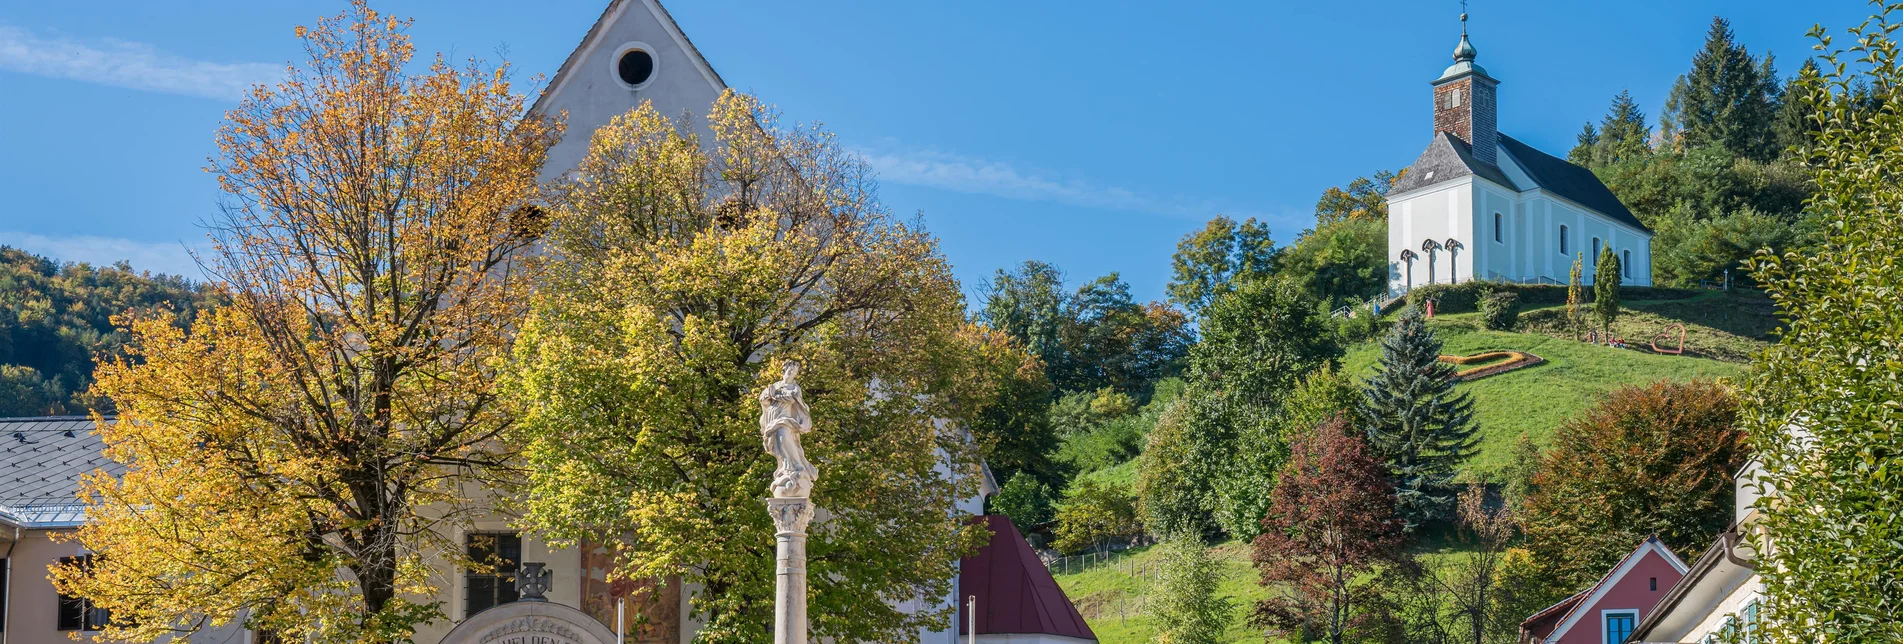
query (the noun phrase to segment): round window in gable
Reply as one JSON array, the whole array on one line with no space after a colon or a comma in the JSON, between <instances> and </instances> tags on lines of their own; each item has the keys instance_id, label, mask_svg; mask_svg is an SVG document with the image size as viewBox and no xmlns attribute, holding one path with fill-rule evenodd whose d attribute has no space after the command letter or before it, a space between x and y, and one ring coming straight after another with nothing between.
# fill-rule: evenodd
<instances>
[{"instance_id":1,"label":"round window in gable","mask_svg":"<svg viewBox=\"0 0 1903 644\"><path fill-rule=\"evenodd\" d=\"M640 89L651 81L656 70L656 61L652 53L643 43L631 43L622 47L612 62L614 75L617 81L630 89Z\"/></svg>"}]
</instances>

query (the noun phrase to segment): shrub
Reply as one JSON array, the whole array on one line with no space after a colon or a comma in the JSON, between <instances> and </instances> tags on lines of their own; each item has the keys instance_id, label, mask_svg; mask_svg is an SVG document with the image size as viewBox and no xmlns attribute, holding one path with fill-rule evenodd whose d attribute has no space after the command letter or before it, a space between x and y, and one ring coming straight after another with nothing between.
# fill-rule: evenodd
<instances>
[{"instance_id":1,"label":"shrub","mask_svg":"<svg viewBox=\"0 0 1903 644\"><path fill-rule=\"evenodd\" d=\"M1518 326L1518 295L1512 292L1495 290L1485 295L1480 302L1480 309L1485 327L1492 330L1503 331L1510 331Z\"/></svg>"},{"instance_id":2,"label":"shrub","mask_svg":"<svg viewBox=\"0 0 1903 644\"><path fill-rule=\"evenodd\" d=\"M1142 531L1137 515L1135 498L1126 486L1104 483L1091 479L1079 479L1072 485L1062 509L1058 511L1054 547L1067 554L1074 554L1121 540L1131 540L1140 535Z\"/></svg>"},{"instance_id":3,"label":"shrub","mask_svg":"<svg viewBox=\"0 0 1903 644\"><path fill-rule=\"evenodd\" d=\"M1027 532L1040 525L1050 521L1053 517L1052 494L1050 487L1027 472L1019 472L1010 479L991 500L994 511L1010 518L1015 525Z\"/></svg>"},{"instance_id":4,"label":"shrub","mask_svg":"<svg viewBox=\"0 0 1903 644\"><path fill-rule=\"evenodd\" d=\"M1728 387L1711 381L1662 382L1614 390L1593 409L1559 426L1530 481L1523 516L1529 549L1552 575L1553 589L1569 591L1594 582L1649 534L1656 534L1664 543L1689 560L1733 519L1733 475L1748 457L1744 433L1737 427L1738 405Z\"/></svg>"},{"instance_id":5,"label":"shrub","mask_svg":"<svg viewBox=\"0 0 1903 644\"><path fill-rule=\"evenodd\" d=\"M1209 555L1198 535L1180 535L1166 540L1160 547L1158 582L1154 611L1159 629L1159 640L1176 644L1218 644L1233 620L1232 600L1217 594L1223 578L1222 563Z\"/></svg>"}]
</instances>

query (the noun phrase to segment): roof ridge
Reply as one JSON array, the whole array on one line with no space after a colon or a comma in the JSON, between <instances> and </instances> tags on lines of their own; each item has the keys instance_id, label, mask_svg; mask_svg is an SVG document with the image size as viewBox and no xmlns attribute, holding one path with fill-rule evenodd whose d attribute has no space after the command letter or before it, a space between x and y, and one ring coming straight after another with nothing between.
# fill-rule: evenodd
<instances>
[{"instance_id":1,"label":"roof ridge","mask_svg":"<svg viewBox=\"0 0 1903 644\"><path fill-rule=\"evenodd\" d=\"M83 420L90 421L93 417L89 415L57 415L55 416L23 417L0 417L0 423L54 422L61 421L78 421ZM105 420L116 420L116 414L106 414L101 416Z\"/></svg>"}]
</instances>

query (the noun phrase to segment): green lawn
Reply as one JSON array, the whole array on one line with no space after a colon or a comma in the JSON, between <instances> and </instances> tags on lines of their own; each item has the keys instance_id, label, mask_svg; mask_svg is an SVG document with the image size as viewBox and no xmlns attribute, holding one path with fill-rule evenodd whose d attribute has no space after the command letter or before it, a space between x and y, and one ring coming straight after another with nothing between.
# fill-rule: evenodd
<instances>
[{"instance_id":1,"label":"green lawn","mask_svg":"<svg viewBox=\"0 0 1903 644\"><path fill-rule=\"evenodd\" d=\"M1596 403L1606 393L1618 387L1664 379L1682 381L1698 378L1732 378L1744 375L1749 354L1763 345L1770 331L1751 300L1711 292L1689 300L1635 302L1616 330L1621 334L1655 333L1672 323L1686 324L1688 355L1658 355L1642 349L1620 349L1598 346L1559 337L1556 323L1548 327L1548 319L1558 320L1560 306L1525 312L1525 332L1498 332L1482 329L1476 313L1437 316L1430 324L1451 355L1467 355L1496 350L1520 350L1543 357L1546 363L1461 384L1457 388L1474 396L1482 449L1468 468L1478 474L1494 474L1507 464L1513 444L1524 434L1543 445L1558 425ZM1351 347L1342 361L1348 373L1360 378L1371 374L1380 354L1378 339ZM1628 342L1643 347L1638 338L1628 337Z\"/></svg>"}]
</instances>

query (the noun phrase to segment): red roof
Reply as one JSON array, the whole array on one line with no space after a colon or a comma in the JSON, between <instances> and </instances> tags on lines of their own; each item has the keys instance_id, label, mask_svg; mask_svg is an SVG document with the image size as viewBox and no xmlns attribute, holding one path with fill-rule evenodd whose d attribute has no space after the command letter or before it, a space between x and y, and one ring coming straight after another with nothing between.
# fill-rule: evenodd
<instances>
[{"instance_id":1,"label":"red roof","mask_svg":"<svg viewBox=\"0 0 1903 644\"><path fill-rule=\"evenodd\" d=\"M985 522L992 535L989 544L961 562L958 624L962 635L968 632L969 620L965 613L968 597L976 596L978 612L978 634L1049 634L1096 641L1096 637L1028 543L1009 519L998 514L973 518Z\"/></svg>"}]
</instances>

